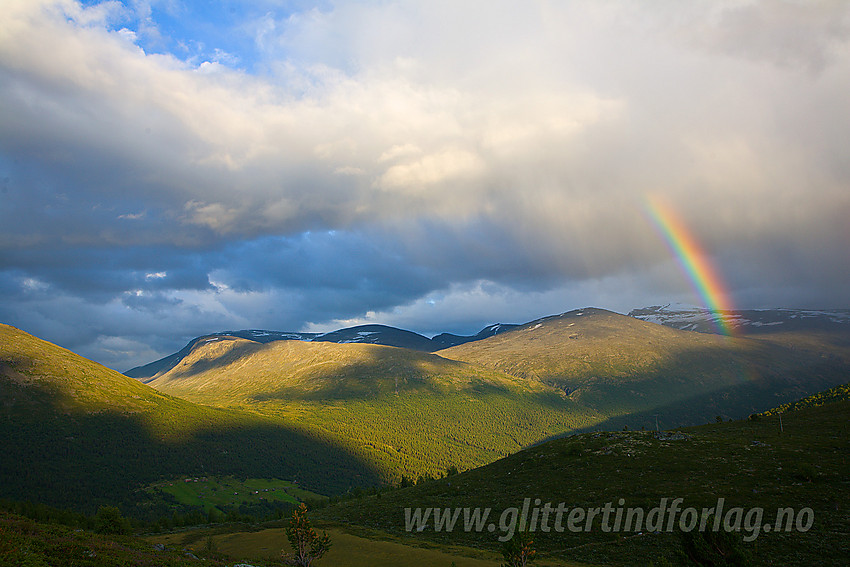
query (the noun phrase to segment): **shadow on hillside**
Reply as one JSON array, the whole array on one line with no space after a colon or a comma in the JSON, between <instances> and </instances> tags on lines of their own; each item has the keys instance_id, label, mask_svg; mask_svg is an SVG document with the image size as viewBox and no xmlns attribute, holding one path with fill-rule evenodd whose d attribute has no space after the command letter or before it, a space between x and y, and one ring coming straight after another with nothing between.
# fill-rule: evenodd
<instances>
[{"instance_id":1,"label":"shadow on hillside","mask_svg":"<svg viewBox=\"0 0 850 567\"><path fill-rule=\"evenodd\" d=\"M680 399L648 409L631 412L611 417L595 425L579 428L565 435L597 431L642 430L665 430L716 422L718 417L723 421L745 418L749 416L848 382L850 378L850 370L841 362L834 360L826 360L794 369L786 373L773 374ZM553 435L534 445L565 436Z\"/></svg>"},{"instance_id":2,"label":"shadow on hillside","mask_svg":"<svg viewBox=\"0 0 850 567\"><path fill-rule=\"evenodd\" d=\"M3 441L3 454L0 460L0 497L34 501L92 512L101 504L125 501L139 488L159 480L188 476L210 475L297 480L303 488L322 494L338 494L354 486L375 485L381 481L378 471L357 456L327 440L307 435L292 428L251 414L206 408L171 398L153 410L156 425L151 425L151 414L112 410L100 411L68 410L68 399L54 392L30 385L26 386L0 379L2 384L0 434Z\"/></svg>"},{"instance_id":3,"label":"shadow on hillside","mask_svg":"<svg viewBox=\"0 0 850 567\"><path fill-rule=\"evenodd\" d=\"M507 387L477 377L478 371L461 362L445 359L436 355L401 348L370 345L368 352L357 352L359 358L340 361L333 361L325 365L318 364L290 380L273 391L257 393L248 399L253 402L282 401L309 401L371 399L399 394L438 394L460 390L476 393L500 391L506 393Z\"/></svg>"},{"instance_id":4,"label":"shadow on hillside","mask_svg":"<svg viewBox=\"0 0 850 567\"><path fill-rule=\"evenodd\" d=\"M236 376L252 383L251 387L256 387L258 375L268 375L269 367L275 368L280 377L272 382L265 376L260 383L267 381L275 387L274 391L261 392L247 399L257 402L276 400L316 401L372 398L397 393L421 392L436 393L452 388L453 383L468 382L470 387L482 382L465 378L476 371L470 372L467 364L447 359L428 353L402 348L368 344L340 345L333 343L290 341L278 341L263 344L252 342L224 343L233 339L226 338L218 341L223 349L215 356L205 356L172 370L166 378L167 383L211 372L219 372L229 380L231 368L238 368ZM293 342L294 353L282 351L282 342ZM256 364L247 359L258 355ZM322 350L322 345L328 345L328 351ZM490 389L496 388L496 384L490 384Z\"/></svg>"}]
</instances>

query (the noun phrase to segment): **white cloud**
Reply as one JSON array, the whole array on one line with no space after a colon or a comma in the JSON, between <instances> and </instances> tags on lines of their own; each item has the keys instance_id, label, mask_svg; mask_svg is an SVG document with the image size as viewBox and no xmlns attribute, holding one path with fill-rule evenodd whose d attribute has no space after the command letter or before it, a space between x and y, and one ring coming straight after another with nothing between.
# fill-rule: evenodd
<instances>
[{"instance_id":1,"label":"white cloud","mask_svg":"<svg viewBox=\"0 0 850 567\"><path fill-rule=\"evenodd\" d=\"M393 165L379 178L377 184L380 188L390 190L408 190L418 193L430 186L442 183L456 183L460 184L472 181L483 174L486 168L484 161L478 156L470 152L459 149L447 149L435 154L425 156L413 162Z\"/></svg>"}]
</instances>

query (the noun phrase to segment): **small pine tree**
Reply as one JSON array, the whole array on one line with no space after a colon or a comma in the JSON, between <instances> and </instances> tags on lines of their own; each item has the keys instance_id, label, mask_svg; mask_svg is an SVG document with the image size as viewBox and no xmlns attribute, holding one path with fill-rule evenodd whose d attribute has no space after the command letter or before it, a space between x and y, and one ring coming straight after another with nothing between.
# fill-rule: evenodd
<instances>
[{"instance_id":1,"label":"small pine tree","mask_svg":"<svg viewBox=\"0 0 850 567\"><path fill-rule=\"evenodd\" d=\"M283 551L281 555L285 564L303 567L310 567L314 560L321 558L331 547L330 537L325 533L320 537L311 526L306 514L308 509L303 502L293 513L290 524L286 529L286 535L294 551L290 553Z\"/></svg>"},{"instance_id":2,"label":"small pine tree","mask_svg":"<svg viewBox=\"0 0 850 567\"><path fill-rule=\"evenodd\" d=\"M536 555L536 551L533 547L533 540L527 531L517 531L510 540L503 543L502 548L502 552L505 563L500 567L525 567L533 561Z\"/></svg>"}]
</instances>

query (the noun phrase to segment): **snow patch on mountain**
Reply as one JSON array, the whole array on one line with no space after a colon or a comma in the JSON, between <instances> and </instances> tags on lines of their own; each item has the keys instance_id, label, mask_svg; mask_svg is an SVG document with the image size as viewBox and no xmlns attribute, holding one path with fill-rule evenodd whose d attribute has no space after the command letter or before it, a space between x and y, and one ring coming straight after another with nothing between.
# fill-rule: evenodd
<instances>
[{"instance_id":1,"label":"snow patch on mountain","mask_svg":"<svg viewBox=\"0 0 850 567\"><path fill-rule=\"evenodd\" d=\"M821 330L850 329L850 310L813 310L780 308L768 309L724 311L719 314L703 308L678 304L669 304L662 306L654 306L632 310L628 315L638 319L679 329L710 333L718 333L717 322L721 316L727 325L744 334L782 330Z\"/></svg>"}]
</instances>

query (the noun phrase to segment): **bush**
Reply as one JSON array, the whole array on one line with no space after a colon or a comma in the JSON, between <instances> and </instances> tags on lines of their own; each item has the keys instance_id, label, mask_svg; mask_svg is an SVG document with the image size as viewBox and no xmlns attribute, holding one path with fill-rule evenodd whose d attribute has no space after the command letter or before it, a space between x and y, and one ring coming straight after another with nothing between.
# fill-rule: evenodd
<instances>
[{"instance_id":1,"label":"bush","mask_svg":"<svg viewBox=\"0 0 850 567\"><path fill-rule=\"evenodd\" d=\"M119 509L113 506L101 506L98 510L95 519L95 532L105 534L114 534L125 535L131 533L131 526L129 520L123 517Z\"/></svg>"}]
</instances>

